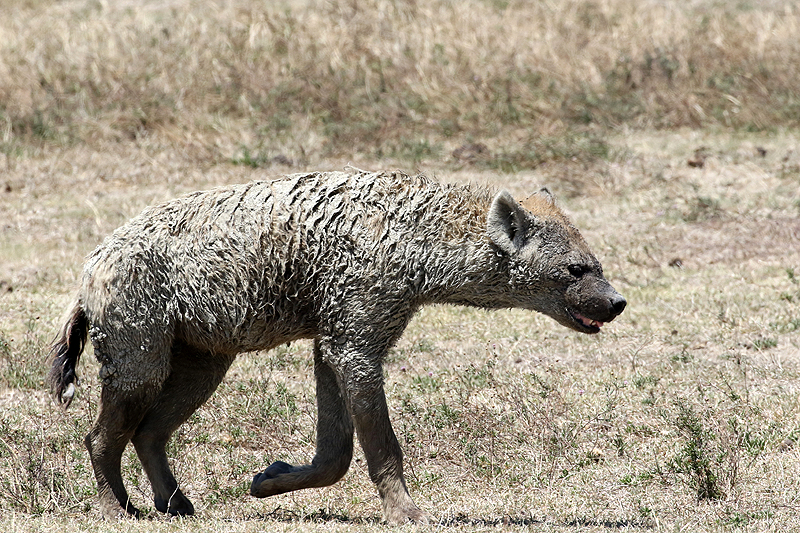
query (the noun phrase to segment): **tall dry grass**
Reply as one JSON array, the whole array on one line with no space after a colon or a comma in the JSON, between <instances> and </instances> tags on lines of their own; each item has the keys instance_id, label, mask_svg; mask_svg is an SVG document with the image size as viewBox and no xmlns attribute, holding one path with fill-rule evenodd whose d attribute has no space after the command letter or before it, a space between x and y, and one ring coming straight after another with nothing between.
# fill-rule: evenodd
<instances>
[{"instance_id":1,"label":"tall dry grass","mask_svg":"<svg viewBox=\"0 0 800 533\"><path fill-rule=\"evenodd\" d=\"M393 0L291 2L282 6L253 0L175 0L168 2L13 0L0 9L0 128L6 152L30 142L85 142L133 139L157 130L180 142L200 143L225 156L244 146L249 163L264 151L284 149L298 155L367 154L412 156L467 142L487 140L521 155L523 165L537 139L560 137L568 130L600 137L619 125L634 128L704 126L760 130L800 125L800 39L800 8L788 1L721 3L714 0L679 2L604 0L424 2Z\"/></svg>"}]
</instances>

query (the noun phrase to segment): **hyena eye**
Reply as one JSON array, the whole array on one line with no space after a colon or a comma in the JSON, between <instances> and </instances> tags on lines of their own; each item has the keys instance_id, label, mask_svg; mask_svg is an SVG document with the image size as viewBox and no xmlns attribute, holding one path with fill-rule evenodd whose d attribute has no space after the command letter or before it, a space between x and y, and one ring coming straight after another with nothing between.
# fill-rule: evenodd
<instances>
[{"instance_id":1,"label":"hyena eye","mask_svg":"<svg viewBox=\"0 0 800 533\"><path fill-rule=\"evenodd\" d=\"M571 275L576 278L580 278L586 273L588 269L586 266L577 264L572 264L568 266L568 270Z\"/></svg>"}]
</instances>

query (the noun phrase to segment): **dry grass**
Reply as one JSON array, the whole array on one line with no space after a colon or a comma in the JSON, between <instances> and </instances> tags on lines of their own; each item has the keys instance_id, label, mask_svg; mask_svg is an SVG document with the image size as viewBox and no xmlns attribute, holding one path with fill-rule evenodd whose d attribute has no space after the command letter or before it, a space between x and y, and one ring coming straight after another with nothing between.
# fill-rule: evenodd
<instances>
[{"instance_id":1,"label":"dry grass","mask_svg":"<svg viewBox=\"0 0 800 533\"><path fill-rule=\"evenodd\" d=\"M489 313L443 306L424 310L413 323L387 363L387 386L395 424L407 455L410 485L420 505L435 511L447 529L492 529L552 531L670 529L721 530L743 525L754 530L786 530L796 517L800 460L795 443L800 432L797 383L800 359L798 208L798 161L792 136L733 138L685 133L618 137L613 144L626 147L627 158L583 171L583 195L570 197L578 182L570 165L553 165L509 178L484 172L438 170L446 179L482 181L509 186L519 195L543 183L555 189L604 262L609 277L632 302L624 316L599 338L578 336L540 316L516 311ZM65 520L86 531L117 528L96 523L92 477L81 441L97 408L96 363L85 357L80 401L65 415L53 406L42 389L43 355L71 293L82 258L102 236L145 205L187 190L262 176L261 170L223 164L206 166L162 147L124 147L102 155L78 146L20 161L5 177L12 186L3 201L2 281L8 292L0 296L2 440L0 444L0 512L9 527L56 528ZM343 482L331 488L258 501L245 496L250 476L272 460L305 461L313 454L314 402L308 344L300 343L276 352L242 356L216 396L182 429L172 449L178 476L202 514L185 524L160 518L130 527L151 531L196 528L218 531L293 529L381 530L378 500L359 457ZM148 487L132 453L126 459L126 478L138 503L149 502ZM712 152L703 169L688 168L684 160L700 142ZM755 144L767 148L767 157L758 157Z\"/></svg>"},{"instance_id":2,"label":"dry grass","mask_svg":"<svg viewBox=\"0 0 800 533\"><path fill-rule=\"evenodd\" d=\"M151 3L20 0L0 6L0 168L0 528L7 531L318 531L383 531L378 500L359 454L345 480L332 487L255 501L246 495L251 475L275 459L306 461L313 455L315 410L308 343L240 358L214 398L179 432L170 451L178 477L200 516L171 521L155 513L141 523L103 524L94 508L94 480L81 442L97 409L97 366L89 355L82 360L80 397L66 415L53 406L43 389L44 355L73 291L83 258L105 235L146 206L190 190L258 178L287 170L282 154L298 169L415 165L446 180L485 182L523 195L544 184L554 190L604 264L608 277L631 303L623 316L598 337L579 336L538 315L515 311L491 313L437 306L421 312L387 361L387 389L394 425L406 453L409 484L417 502L442 520L430 530L585 531L788 531L796 528L800 489L800 159L795 98L798 9L782 2L728 5L707 0L678 4L618 0L544 3L338 2L271 10L249 1ZM132 452L123 471L135 503L149 505L149 488ZM476 141L490 146L471 160L451 160L449 150ZM686 165L699 156L703 167Z\"/></svg>"},{"instance_id":3,"label":"dry grass","mask_svg":"<svg viewBox=\"0 0 800 533\"><path fill-rule=\"evenodd\" d=\"M0 124L6 153L12 156L28 142L82 143L135 139L157 132L210 158L236 159L247 164L265 164L277 156L301 162L358 151L370 157L397 156L415 161L445 153L466 142L488 142L492 156L483 164L513 170L533 167L548 159L602 153L607 130L621 125L660 128L711 126L759 131L799 125L800 97L797 92L800 12L792 2L740 2L731 7L711 0L673 2L622 0L560 0L556 2L442 1L291 2L282 8L250 0L175 0L167 2L15 0L0 12Z\"/></svg>"}]
</instances>

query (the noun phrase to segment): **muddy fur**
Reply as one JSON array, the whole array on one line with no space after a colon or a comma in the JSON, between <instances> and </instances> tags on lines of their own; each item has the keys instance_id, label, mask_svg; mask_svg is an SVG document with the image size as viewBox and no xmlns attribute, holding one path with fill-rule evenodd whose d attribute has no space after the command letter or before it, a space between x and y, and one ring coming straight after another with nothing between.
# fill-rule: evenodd
<instances>
[{"instance_id":1,"label":"muddy fur","mask_svg":"<svg viewBox=\"0 0 800 533\"><path fill-rule=\"evenodd\" d=\"M181 492L169 468L164 448L171 434L213 393L238 353L266 349L300 338L313 338L318 410L316 457L309 465L294 466L278 461L253 478L250 494L259 497L335 483L349 469L355 433L366 455L369 472L381 496L386 519L392 523L427 521L429 517L411 501L402 473L402 453L390 424L383 389L382 360L420 305L446 303L491 308L519 307L541 312L578 331L592 334L622 311L626 302L605 280L599 263L545 189L518 204L505 190L495 194L477 187L442 185L423 176L350 170L346 172L312 173L195 193L147 210L113 233L86 261L78 299L52 351L51 387L57 400L68 404L75 392L75 369L88 333L101 367L102 394L98 418L86 440L97 481L102 515L109 517L139 513L129 500L120 475L120 457L131 441L152 484L156 509L174 514L193 514L193 506Z\"/></svg>"}]
</instances>

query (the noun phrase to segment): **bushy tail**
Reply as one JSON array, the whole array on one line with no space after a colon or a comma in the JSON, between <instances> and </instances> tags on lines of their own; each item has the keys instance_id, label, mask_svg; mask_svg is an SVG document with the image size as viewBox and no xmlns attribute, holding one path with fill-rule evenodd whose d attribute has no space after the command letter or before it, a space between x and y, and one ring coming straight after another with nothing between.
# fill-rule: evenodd
<instances>
[{"instance_id":1,"label":"bushy tail","mask_svg":"<svg viewBox=\"0 0 800 533\"><path fill-rule=\"evenodd\" d=\"M85 345L88 331L88 320L80 304L76 302L70 314L69 319L62 329L50 352L50 357L52 364L48 377L48 381L51 392L57 401L67 408L74 397L77 377L76 372L76 367Z\"/></svg>"}]
</instances>

